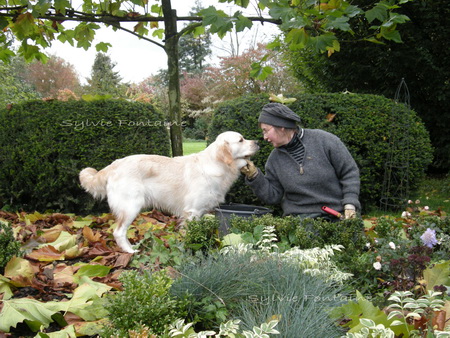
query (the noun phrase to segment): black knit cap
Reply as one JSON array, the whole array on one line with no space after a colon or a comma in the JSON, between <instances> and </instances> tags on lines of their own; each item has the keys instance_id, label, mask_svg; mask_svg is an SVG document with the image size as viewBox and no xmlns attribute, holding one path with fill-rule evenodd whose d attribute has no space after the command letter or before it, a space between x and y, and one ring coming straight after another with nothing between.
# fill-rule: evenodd
<instances>
[{"instance_id":1,"label":"black knit cap","mask_svg":"<svg viewBox=\"0 0 450 338\"><path fill-rule=\"evenodd\" d=\"M295 129L298 123L302 122L299 116L286 106L280 103L269 103L263 107L257 122L279 127L282 127L291 129Z\"/></svg>"}]
</instances>

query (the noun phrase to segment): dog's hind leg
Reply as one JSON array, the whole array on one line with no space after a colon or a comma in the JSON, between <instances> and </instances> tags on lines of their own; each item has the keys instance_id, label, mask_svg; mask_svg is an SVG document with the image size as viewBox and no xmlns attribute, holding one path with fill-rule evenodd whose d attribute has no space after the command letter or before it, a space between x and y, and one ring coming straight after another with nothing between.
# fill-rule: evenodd
<instances>
[{"instance_id":1,"label":"dog's hind leg","mask_svg":"<svg viewBox=\"0 0 450 338\"><path fill-rule=\"evenodd\" d=\"M140 210L136 208L133 210L122 211L116 214L116 218L117 226L113 234L116 242L121 249L125 252L130 253L134 253L138 251L133 249L127 237L127 231L129 227L134 220L137 216Z\"/></svg>"}]
</instances>

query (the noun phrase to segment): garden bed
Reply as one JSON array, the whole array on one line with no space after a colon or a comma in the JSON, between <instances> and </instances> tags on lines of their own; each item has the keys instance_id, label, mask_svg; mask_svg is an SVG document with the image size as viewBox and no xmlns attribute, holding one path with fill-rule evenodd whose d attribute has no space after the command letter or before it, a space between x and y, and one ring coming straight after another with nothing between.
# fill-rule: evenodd
<instances>
[{"instance_id":1,"label":"garden bed","mask_svg":"<svg viewBox=\"0 0 450 338\"><path fill-rule=\"evenodd\" d=\"M356 334L362 330L392 332L395 336L436 335L448 326L446 311L450 312L448 291L450 263L450 219L441 211L432 211L412 201L408 210L397 217L387 216L333 223L316 220L300 220L290 217L280 218L268 215L256 218L231 218L231 234L220 238L218 232L219 222L213 215L189 223L187 229L181 229L179 219L154 211L140 214L128 232L129 239L140 250L136 255L120 252L113 239L114 218L110 214L84 217L64 214L12 213L0 211L0 331L5 336L36 336L45 337L74 336L123 336L135 334L140 337L162 336L185 337L197 331L242 330L250 336L259 330L284 337L337 336Z\"/></svg>"}]
</instances>

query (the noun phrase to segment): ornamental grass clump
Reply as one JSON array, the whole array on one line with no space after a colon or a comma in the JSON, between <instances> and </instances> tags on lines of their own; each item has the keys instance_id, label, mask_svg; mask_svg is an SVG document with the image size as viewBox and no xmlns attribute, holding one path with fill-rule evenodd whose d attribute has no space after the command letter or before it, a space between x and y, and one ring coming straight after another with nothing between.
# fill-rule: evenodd
<instances>
[{"instance_id":1,"label":"ornamental grass clump","mask_svg":"<svg viewBox=\"0 0 450 338\"><path fill-rule=\"evenodd\" d=\"M279 320L277 328L281 337L309 337L318 336L327 337L340 336L342 332L328 315L328 311L333 307L341 305L346 299L342 284L326 282L324 278L304 273L302 268L297 264L288 264L275 256L257 256L254 252L240 253L229 252L227 255L209 256L194 264L182 266L179 271L181 278L173 283L171 293L180 297L189 294L191 299L189 309L188 321L197 321L197 329L210 330L217 328L223 318L212 319L211 312L218 308L227 319L242 319L242 328L249 330L272 318ZM203 319L209 317L209 322ZM215 304L216 309L210 305Z\"/></svg>"}]
</instances>

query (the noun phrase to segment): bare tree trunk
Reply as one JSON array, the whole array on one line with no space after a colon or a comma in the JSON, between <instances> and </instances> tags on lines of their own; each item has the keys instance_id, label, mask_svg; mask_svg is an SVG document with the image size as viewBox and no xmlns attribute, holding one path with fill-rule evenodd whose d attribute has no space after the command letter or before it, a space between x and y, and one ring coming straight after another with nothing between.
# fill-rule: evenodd
<instances>
[{"instance_id":1,"label":"bare tree trunk","mask_svg":"<svg viewBox=\"0 0 450 338\"><path fill-rule=\"evenodd\" d=\"M170 0L162 0L162 7L164 16L165 28L165 49L168 59L168 65L169 87L168 92L169 102L170 136L173 156L179 156L183 155L182 142L181 111L180 96L181 98L179 72L179 61L178 42L179 38L177 30L177 17L176 10L172 10Z\"/></svg>"}]
</instances>

